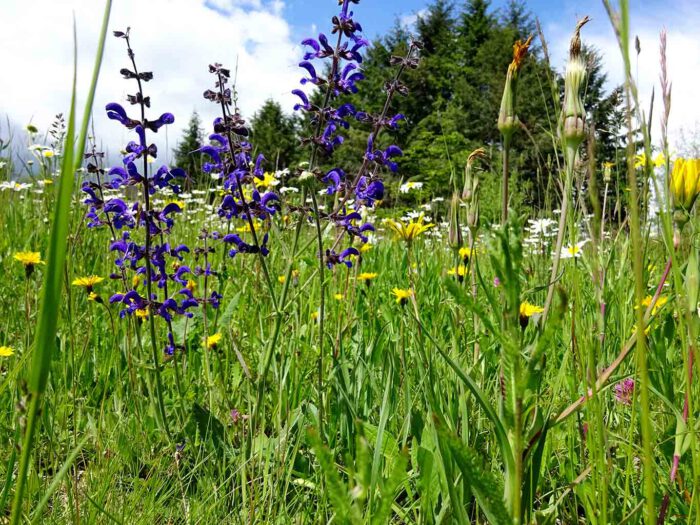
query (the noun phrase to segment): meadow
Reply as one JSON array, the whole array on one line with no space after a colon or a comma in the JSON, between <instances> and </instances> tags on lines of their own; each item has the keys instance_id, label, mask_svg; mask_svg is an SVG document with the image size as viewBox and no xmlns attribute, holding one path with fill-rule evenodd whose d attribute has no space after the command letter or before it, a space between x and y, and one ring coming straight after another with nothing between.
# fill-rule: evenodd
<instances>
[{"instance_id":1,"label":"meadow","mask_svg":"<svg viewBox=\"0 0 700 525\"><path fill-rule=\"evenodd\" d=\"M446 198L424 190L420 179L403 181L391 132L406 123L391 107L403 93L402 74L420 65L422 43L417 41L391 60L396 75L386 80L384 109L376 115L350 105L362 82L362 2L343 0L323 38L306 40L296 110L306 115L312 133L301 146L308 160L286 167L261 157L238 110L232 71L220 64L210 64L211 84L203 96L222 109L197 153L203 177L162 165L150 138L175 118L149 111L148 86L160 76L138 70L136 30L111 31L108 1L92 84L84 114L76 106L53 123L29 125L22 133L29 157L0 155L0 401L0 523L355 523L691 523L700 520L700 451L694 405L700 394L694 376L700 282L694 203L700 190L700 160L673 156L664 132L653 140L631 71L629 7L625 0L608 9L625 66L625 145L615 166L599 162L589 116L583 108L587 65L580 53L587 17L574 28L562 86L553 81L552 139L556 149L555 202L537 209L520 207L511 192L509 147L521 131L517 115L519 79L532 40L515 41L497 123L502 141L466 152L464 165L453 165ZM94 109L94 117L128 129L132 139L112 166L89 131L91 106L107 38L110 53L123 53L129 100ZM366 130L364 155L351 166L333 166L333 152L342 148L345 129L359 124ZM485 221L480 213L482 186L499 184L501 221ZM659 111L666 123L672 107L661 34Z\"/></svg>"}]
</instances>

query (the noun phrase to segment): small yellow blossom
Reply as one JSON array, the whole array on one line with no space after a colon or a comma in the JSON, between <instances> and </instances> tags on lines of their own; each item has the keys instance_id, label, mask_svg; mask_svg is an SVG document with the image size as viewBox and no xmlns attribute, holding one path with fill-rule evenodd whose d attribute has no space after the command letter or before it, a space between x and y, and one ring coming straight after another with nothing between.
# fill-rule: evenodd
<instances>
[{"instance_id":1,"label":"small yellow blossom","mask_svg":"<svg viewBox=\"0 0 700 525\"><path fill-rule=\"evenodd\" d=\"M666 161L665 155L661 152L662 153L659 153L653 158L652 163L654 167L658 168L664 166L664 165Z\"/></svg>"},{"instance_id":2,"label":"small yellow blossom","mask_svg":"<svg viewBox=\"0 0 700 525\"><path fill-rule=\"evenodd\" d=\"M0 357L9 357L13 355L14 355L14 351L11 347L5 346L0 346Z\"/></svg>"},{"instance_id":3,"label":"small yellow blossom","mask_svg":"<svg viewBox=\"0 0 700 525\"><path fill-rule=\"evenodd\" d=\"M41 256L39 252L19 252L14 255L14 259L22 263L26 267L32 267L39 264L45 264L45 262L41 260Z\"/></svg>"},{"instance_id":4,"label":"small yellow blossom","mask_svg":"<svg viewBox=\"0 0 700 525\"><path fill-rule=\"evenodd\" d=\"M540 314L545 311L541 306L534 305L526 301L520 304L519 311L519 316L520 324L523 330L527 327L529 323L529 319L534 315Z\"/></svg>"},{"instance_id":5,"label":"small yellow blossom","mask_svg":"<svg viewBox=\"0 0 700 525\"><path fill-rule=\"evenodd\" d=\"M255 185L259 188L268 188L272 186L277 186L280 181L274 177L272 173L265 172L263 179L254 178Z\"/></svg>"},{"instance_id":6,"label":"small yellow blossom","mask_svg":"<svg viewBox=\"0 0 700 525\"><path fill-rule=\"evenodd\" d=\"M360 251L361 253L365 253L371 250L373 246L372 245L372 244L368 242L369 243L365 243L360 247Z\"/></svg>"},{"instance_id":7,"label":"small yellow blossom","mask_svg":"<svg viewBox=\"0 0 700 525\"><path fill-rule=\"evenodd\" d=\"M284 284L286 281L286 277L285 275L281 275L277 277L277 279L280 284Z\"/></svg>"},{"instance_id":8,"label":"small yellow blossom","mask_svg":"<svg viewBox=\"0 0 700 525\"><path fill-rule=\"evenodd\" d=\"M195 291L197 287L197 283L193 280L188 280L186 285L186 289L190 291L190 292L194 292Z\"/></svg>"},{"instance_id":9,"label":"small yellow blossom","mask_svg":"<svg viewBox=\"0 0 700 525\"><path fill-rule=\"evenodd\" d=\"M209 349L215 348L221 341L222 339L222 333L218 332L206 338L206 348Z\"/></svg>"},{"instance_id":10,"label":"small yellow blossom","mask_svg":"<svg viewBox=\"0 0 700 525\"><path fill-rule=\"evenodd\" d=\"M135 312L136 317L140 319L145 319L149 317L149 313L148 309L136 309Z\"/></svg>"},{"instance_id":11,"label":"small yellow blossom","mask_svg":"<svg viewBox=\"0 0 700 525\"><path fill-rule=\"evenodd\" d=\"M96 275L90 275L92 276L81 277L77 278L72 281L72 285L85 288L89 291L91 291L93 287L103 281L104 281L104 278Z\"/></svg>"},{"instance_id":12,"label":"small yellow blossom","mask_svg":"<svg viewBox=\"0 0 700 525\"><path fill-rule=\"evenodd\" d=\"M656 315L656 314L668 301L668 297L664 296L659 296L651 312L652 316ZM641 302L642 307L646 309L651 305L653 298L651 295L647 295Z\"/></svg>"},{"instance_id":13,"label":"small yellow blossom","mask_svg":"<svg viewBox=\"0 0 700 525\"><path fill-rule=\"evenodd\" d=\"M388 219L385 222L398 236L409 244L419 236L434 226L433 223L424 224L424 216L422 213L416 220L408 223L405 223Z\"/></svg>"},{"instance_id":14,"label":"small yellow blossom","mask_svg":"<svg viewBox=\"0 0 700 525\"><path fill-rule=\"evenodd\" d=\"M459 257L464 260L467 260L472 257L473 252L471 248L467 247L463 247L459 249Z\"/></svg>"},{"instance_id":15,"label":"small yellow blossom","mask_svg":"<svg viewBox=\"0 0 700 525\"><path fill-rule=\"evenodd\" d=\"M362 281L366 281L368 282L378 277L378 273L362 272L364 273L360 273L357 277L357 280Z\"/></svg>"},{"instance_id":16,"label":"small yellow blossom","mask_svg":"<svg viewBox=\"0 0 700 525\"><path fill-rule=\"evenodd\" d=\"M413 296L413 289L407 289L393 288L392 293L396 299L396 302L402 305L405 305L409 298Z\"/></svg>"},{"instance_id":17,"label":"small yellow blossom","mask_svg":"<svg viewBox=\"0 0 700 525\"><path fill-rule=\"evenodd\" d=\"M137 274L133 276L132 281L132 285L134 289L138 288L141 282L141 276L138 274Z\"/></svg>"},{"instance_id":18,"label":"small yellow blossom","mask_svg":"<svg viewBox=\"0 0 700 525\"><path fill-rule=\"evenodd\" d=\"M334 296L334 298L338 301L342 301L344 299L344 295L340 293L336 293Z\"/></svg>"},{"instance_id":19,"label":"small yellow blossom","mask_svg":"<svg viewBox=\"0 0 700 525\"><path fill-rule=\"evenodd\" d=\"M461 264L448 270L447 275L456 276L461 283L464 279L464 278L468 273L468 266L464 265L465 264Z\"/></svg>"},{"instance_id":20,"label":"small yellow blossom","mask_svg":"<svg viewBox=\"0 0 700 525\"><path fill-rule=\"evenodd\" d=\"M520 304L519 312L521 316L530 317L534 315L542 313L545 310L541 307L528 302L524 302Z\"/></svg>"},{"instance_id":21,"label":"small yellow blossom","mask_svg":"<svg viewBox=\"0 0 700 525\"><path fill-rule=\"evenodd\" d=\"M316 310L311 313L311 319L314 321L318 320L319 314L318 310Z\"/></svg>"}]
</instances>

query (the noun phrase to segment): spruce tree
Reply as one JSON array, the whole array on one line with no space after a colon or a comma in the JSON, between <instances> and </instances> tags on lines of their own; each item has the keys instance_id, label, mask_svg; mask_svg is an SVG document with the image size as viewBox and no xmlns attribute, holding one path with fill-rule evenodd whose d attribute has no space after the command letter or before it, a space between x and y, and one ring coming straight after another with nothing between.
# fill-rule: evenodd
<instances>
[{"instance_id":1,"label":"spruce tree","mask_svg":"<svg viewBox=\"0 0 700 525\"><path fill-rule=\"evenodd\" d=\"M200 155L194 152L201 147L204 141L201 120L197 112L193 111L187 127L184 131L182 137L173 152L175 157L175 165L185 170L192 181L196 184L202 183L204 178L201 169L201 162Z\"/></svg>"},{"instance_id":2,"label":"spruce tree","mask_svg":"<svg viewBox=\"0 0 700 525\"><path fill-rule=\"evenodd\" d=\"M256 112L250 122L252 132L251 141L257 153L262 153L268 161L266 165L269 169L280 169L291 167L297 162L300 151L299 144L297 119L284 113L279 103L268 98L260 110Z\"/></svg>"}]
</instances>

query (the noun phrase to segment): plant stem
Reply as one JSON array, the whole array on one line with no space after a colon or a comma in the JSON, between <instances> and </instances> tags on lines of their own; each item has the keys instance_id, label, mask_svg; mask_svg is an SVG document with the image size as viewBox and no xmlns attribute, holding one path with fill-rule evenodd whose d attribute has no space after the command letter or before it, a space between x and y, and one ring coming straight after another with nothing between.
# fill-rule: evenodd
<instances>
[{"instance_id":1,"label":"plant stem","mask_svg":"<svg viewBox=\"0 0 700 525\"><path fill-rule=\"evenodd\" d=\"M503 169L502 178L502 214L501 223L503 227L508 219L509 189L509 185L510 141L510 135L503 135L503 149L502 156L503 162L502 171Z\"/></svg>"}]
</instances>

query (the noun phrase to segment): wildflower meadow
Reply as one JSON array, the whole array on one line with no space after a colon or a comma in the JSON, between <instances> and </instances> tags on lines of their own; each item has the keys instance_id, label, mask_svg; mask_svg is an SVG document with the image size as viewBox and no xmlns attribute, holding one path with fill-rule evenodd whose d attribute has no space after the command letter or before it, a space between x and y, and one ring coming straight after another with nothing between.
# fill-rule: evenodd
<instances>
[{"instance_id":1,"label":"wildflower meadow","mask_svg":"<svg viewBox=\"0 0 700 525\"><path fill-rule=\"evenodd\" d=\"M640 44L630 17L639 2L603 0L604 20L585 17L585 1L560 50L523 3L495 12L488 1L426 2L416 21L377 39L364 32L365 10L380 0L326 1L335 12L297 45L298 84L274 86L294 97L288 108L270 100L252 116L241 109L247 67L216 49L198 59L209 79L190 93L214 118L204 121L188 107L164 107L153 86L176 84L167 64L153 59L141 36L160 24L135 15L129 27L114 27L106 0L90 76L82 57L65 64L73 95L70 107L56 107L54 120L0 128L0 523L152 524L284 523L549 524L695 523L700 521L700 464L698 361L700 266L695 203L700 192L699 149L680 149L669 136L669 119L689 109L674 106L667 34ZM652 99L642 97L636 77L641 46L651 48L657 81ZM587 44L587 31L596 22L615 44L597 50ZM600 57L615 55L621 84L610 87ZM120 82L104 82L106 57L120 62ZM163 147L161 138L190 117L189 127ZM96 92L113 97L106 105L95 104ZM561 69L549 61L558 52L565 58Z\"/></svg>"}]
</instances>

